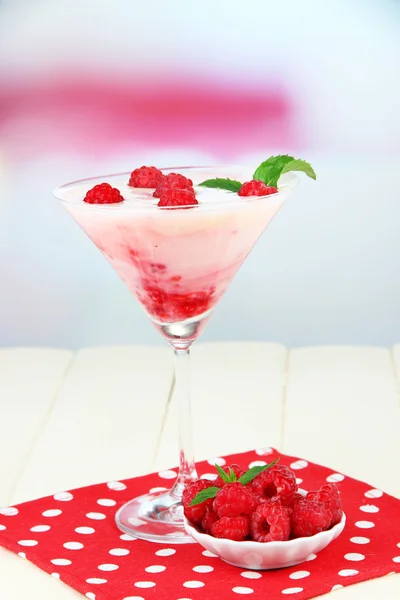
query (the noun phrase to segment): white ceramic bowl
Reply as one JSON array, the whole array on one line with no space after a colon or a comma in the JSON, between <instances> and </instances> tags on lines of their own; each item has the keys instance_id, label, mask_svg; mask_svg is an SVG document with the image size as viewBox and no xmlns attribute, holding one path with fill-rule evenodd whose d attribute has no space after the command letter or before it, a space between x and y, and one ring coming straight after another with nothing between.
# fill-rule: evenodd
<instances>
[{"instance_id":1,"label":"white ceramic bowl","mask_svg":"<svg viewBox=\"0 0 400 600\"><path fill-rule=\"evenodd\" d=\"M284 541L278 541L263 543L252 541L234 541L222 538L216 538L201 532L185 518L185 529L199 544L216 555L229 564L246 569L264 570L288 567L304 562L312 554L317 554L326 547L342 533L347 518L343 512L341 521L329 530L321 532L313 536Z\"/></svg>"}]
</instances>

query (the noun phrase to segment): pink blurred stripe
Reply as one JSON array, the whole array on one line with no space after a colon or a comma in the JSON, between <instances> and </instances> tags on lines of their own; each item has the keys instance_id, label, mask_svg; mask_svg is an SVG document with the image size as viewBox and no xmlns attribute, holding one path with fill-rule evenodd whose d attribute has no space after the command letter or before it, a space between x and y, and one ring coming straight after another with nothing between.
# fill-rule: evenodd
<instances>
[{"instance_id":1,"label":"pink blurred stripe","mask_svg":"<svg viewBox=\"0 0 400 600\"><path fill-rule=\"evenodd\" d=\"M27 158L34 152L72 150L77 153L110 154L110 148L133 147L192 147L228 157L249 150L277 146L294 147L297 142L297 132L293 128L295 109L287 93L274 83L262 89L252 90L245 87L217 84L213 82L187 81L167 81L154 86L146 81L120 83L68 81L8 90L3 87L0 91L0 132L3 145L16 157Z\"/></svg>"}]
</instances>

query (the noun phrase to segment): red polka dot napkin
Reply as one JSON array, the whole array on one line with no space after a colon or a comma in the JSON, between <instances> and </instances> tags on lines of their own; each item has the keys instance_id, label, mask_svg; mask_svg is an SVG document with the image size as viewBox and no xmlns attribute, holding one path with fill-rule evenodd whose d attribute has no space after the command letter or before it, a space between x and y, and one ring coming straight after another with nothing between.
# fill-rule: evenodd
<instances>
[{"instance_id":1,"label":"red polka dot napkin","mask_svg":"<svg viewBox=\"0 0 400 600\"><path fill-rule=\"evenodd\" d=\"M261 600L283 599L288 596L301 600L312 598L343 586L400 571L400 501L368 485L321 466L293 457L281 455L281 463L290 466L297 474L302 489L314 489L326 482L337 482L341 490L347 523L341 536L317 556L311 555L304 564L276 571L248 571L230 566L196 544L180 545L161 545L135 539L121 533L114 524L114 515L119 506L133 497L149 491L168 487L176 475L176 471L166 471L123 481L94 485L0 510L0 544L93 600L232 600L244 595ZM269 462L279 454L269 448L226 457L227 464L238 463L246 467L265 459ZM209 473L216 459L198 464L199 474Z\"/></svg>"}]
</instances>

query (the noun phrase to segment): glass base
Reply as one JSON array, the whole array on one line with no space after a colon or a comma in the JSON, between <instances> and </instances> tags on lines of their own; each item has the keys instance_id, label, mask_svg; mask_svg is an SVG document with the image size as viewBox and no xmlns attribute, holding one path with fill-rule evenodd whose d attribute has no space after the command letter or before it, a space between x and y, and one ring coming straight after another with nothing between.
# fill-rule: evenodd
<instances>
[{"instance_id":1,"label":"glass base","mask_svg":"<svg viewBox=\"0 0 400 600\"><path fill-rule=\"evenodd\" d=\"M174 544L195 543L195 540L188 535L184 529L183 514L183 508L179 499L169 492L159 492L152 494L147 494L134 499L122 506L116 514L116 523L119 529L125 533L137 538L157 543Z\"/></svg>"}]
</instances>

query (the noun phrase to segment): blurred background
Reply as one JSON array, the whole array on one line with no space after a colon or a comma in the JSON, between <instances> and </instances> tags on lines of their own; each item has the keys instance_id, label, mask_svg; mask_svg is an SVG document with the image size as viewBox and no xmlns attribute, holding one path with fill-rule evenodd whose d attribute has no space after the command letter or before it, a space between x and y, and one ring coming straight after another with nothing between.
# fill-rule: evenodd
<instances>
[{"instance_id":1,"label":"blurred background","mask_svg":"<svg viewBox=\"0 0 400 600\"><path fill-rule=\"evenodd\" d=\"M204 335L203 340L271 340L294 346L342 343L387 345L400 340L400 195L398 181L400 150L400 2L393 0L289 0L274 2L267 0L169 0L79 0L0 0L0 345L44 345L73 348L114 343L163 343L111 267L52 196L52 188L67 181L114 171L128 171L140 165L218 164L223 162L257 164L273 153L290 153L310 160L318 174L317 183L304 179L251 254L218 307Z\"/></svg>"}]
</instances>

